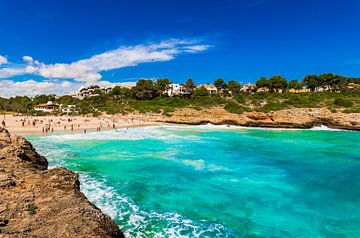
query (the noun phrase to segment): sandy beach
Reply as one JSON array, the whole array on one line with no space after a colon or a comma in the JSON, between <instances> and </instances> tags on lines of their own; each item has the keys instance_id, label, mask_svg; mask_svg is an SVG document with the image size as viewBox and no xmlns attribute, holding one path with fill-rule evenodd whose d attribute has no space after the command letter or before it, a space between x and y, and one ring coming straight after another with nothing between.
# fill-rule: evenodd
<instances>
[{"instance_id":1,"label":"sandy beach","mask_svg":"<svg viewBox=\"0 0 360 238\"><path fill-rule=\"evenodd\" d=\"M97 117L85 116L20 116L12 114L1 115L1 121L5 123L5 128L11 132L20 135L34 135L60 133L85 133L97 131L110 130L120 128L155 125L157 124L158 116L154 115L141 114L115 115L117 116L107 115Z\"/></svg>"},{"instance_id":2,"label":"sandy beach","mask_svg":"<svg viewBox=\"0 0 360 238\"><path fill-rule=\"evenodd\" d=\"M148 126L171 123L172 124L189 124L194 125L211 123L217 125L222 124L255 127L290 128L299 128L306 129L323 125L335 129L360 130L360 113L343 113L339 112L333 113L325 108L307 108L284 110L266 113L254 112L248 112L241 114L233 114L226 111L222 108L213 108L198 110L189 108L185 108L174 112L169 116L147 113L146 114L136 113L124 115L102 115L97 117L87 116L20 116L13 114L0 115L0 122L4 121L6 129L13 133L21 135L44 135L56 133L84 133L107 130L112 130L120 128Z\"/></svg>"}]
</instances>

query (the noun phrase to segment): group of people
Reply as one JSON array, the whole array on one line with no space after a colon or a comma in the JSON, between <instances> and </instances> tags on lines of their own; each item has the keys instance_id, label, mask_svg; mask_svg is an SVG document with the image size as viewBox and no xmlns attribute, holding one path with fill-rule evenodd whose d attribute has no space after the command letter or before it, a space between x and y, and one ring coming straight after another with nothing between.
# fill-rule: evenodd
<instances>
[{"instance_id":1,"label":"group of people","mask_svg":"<svg viewBox=\"0 0 360 238\"><path fill-rule=\"evenodd\" d=\"M2 126L21 133L42 133L44 134L56 132L60 133L68 131L72 132L77 131L81 131L85 133L92 131L100 132L106 129L113 129L115 130L120 127L142 126L152 121L156 121L156 119L148 115L120 115L112 116L108 115L96 117L89 117L73 116L75 117L64 116L60 117L56 116L38 116L40 117L26 116L13 115L10 119L4 117L2 121Z\"/></svg>"}]
</instances>

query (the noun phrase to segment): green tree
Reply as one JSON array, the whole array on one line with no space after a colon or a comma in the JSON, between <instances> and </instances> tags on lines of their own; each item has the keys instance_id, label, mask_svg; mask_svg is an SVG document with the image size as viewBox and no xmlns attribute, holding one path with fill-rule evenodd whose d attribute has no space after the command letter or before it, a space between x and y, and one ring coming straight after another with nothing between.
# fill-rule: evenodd
<instances>
[{"instance_id":1,"label":"green tree","mask_svg":"<svg viewBox=\"0 0 360 238\"><path fill-rule=\"evenodd\" d=\"M110 93L110 96L115 96L113 97L122 99L126 98L129 98L131 94L131 90L128 88L127 87L115 86Z\"/></svg>"},{"instance_id":2,"label":"green tree","mask_svg":"<svg viewBox=\"0 0 360 238\"><path fill-rule=\"evenodd\" d=\"M269 80L270 84L270 89L274 91L279 92L280 90L285 91L287 87L287 80L281 76L279 75L274 75L276 76L272 76Z\"/></svg>"},{"instance_id":3,"label":"green tree","mask_svg":"<svg viewBox=\"0 0 360 238\"><path fill-rule=\"evenodd\" d=\"M63 105L74 105L78 103L79 101L79 99L73 97L68 95L64 95L64 96L59 97L61 98L56 99L56 102Z\"/></svg>"},{"instance_id":4,"label":"green tree","mask_svg":"<svg viewBox=\"0 0 360 238\"><path fill-rule=\"evenodd\" d=\"M55 95L37 95L33 98L33 102L34 104L38 104L47 103L49 101L55 101Z\"/></svg>"},{"instance_id":5,"label":"green tree","mask_svg":"<svg viewBox=\"0 0 360 238\"><path fill-rule=\"evenodd\" d=\"M303 80L304 81L302 81L304 85L312 91L316 90L314 89L320 86L321 84L319 77L316 75L310 74L312 75L306 75Z\"/></svg>"},{"instance_id":6,"label":"green tree","mask_svg":"<svg viewBox=\"0 0 360 238\"><path fill-rule=\"evenodd\" d=\"M168 79L166 78L162 78L164 79L157 79L156 85L157 87L160 91L161 92L163 93L168 87L171 83L172 82Z\"/></svg>"},{"instance_id":7,"label":"green tree","mask_svg":"<svg viewBox=\"0 0 360 238\"><path fill-rule=\"evenodd\" d=\"M136 86L131 89L131 93L134 98L141 100L152 99L156 98L159 94L159 92L157 88L153 83L153 81L144 79L140 79L137 83Z\"/></svg>"},{"instance_id":8,"label":"green tree","mask_svg":"<svg viewBox=\"0 0 360 238\"><path fill-rule=\"evenodd\" d=\"M185 86L186 90L189 92L193 92L195 87L195 84L191 78L187 80L184 86Z\"/></svg>"},{"instance_id":9,"label":"green tree","mask_svg":"<svg viewBox=\"0 0 360 238\"><path fill-rule=\"evenodd\" d=\"M232 94L233 95L238 94L240 92L241 86L237 81L233 80L232 80L228 82L228 84L227 88Z\"/></svg>"},{"instance_id":10,"label":"green tree","mask_svg":"<svg viewBox=\"0 0 360 238\"><path fill-rule=\"evenodd\" d=\"M265 78L267 77L261 77L256 83L256 87L259 88L270 88L270 82Z\"/></svg>"},{"instance_id":11,"label":"green tree","mask_svg":"<svg viewBox=\"0 0 360 238\"><path fill-rule=\"evenodd\" d=\"M199 88L196 88L194 92L194 96L207 96L208 94L208 92L204 86L203 86Z\"/></svg>"},{"instance_id":12,"label":"green tree","mask_svg":"<svg viewBox=\"0 0 360 238\"><path fill-rule=\"evenodd\" d=\"M299 84L297 80L291 80L288 84L288 88L291 89L295 89L298 85Z\"/></svg>"},{"instance_id":13,"label":"green tree","mask_svg":"<svg viewBox=\"0 0 360 238\"><path fill-rule=\"evenodd\" d=\"M221 78L219 78L214 81L214 86L217 88L219 92L224 90L226 88L226 84L224 80Z\"/></svg>"},{"instance_id":14,"label":"green tree","mask_svg":"<svg viewBox=\"0 0 360 238\"><path fill-rule=\"evenodd\" d=\"M15 96L17 97L12 97L8 99L6 104L4 106L4 110L9 111L11 111L21 113L26 113L32 110L33 108L33 103L31 99L29 97L25 96Z\"/></svg>"}]
</instances>

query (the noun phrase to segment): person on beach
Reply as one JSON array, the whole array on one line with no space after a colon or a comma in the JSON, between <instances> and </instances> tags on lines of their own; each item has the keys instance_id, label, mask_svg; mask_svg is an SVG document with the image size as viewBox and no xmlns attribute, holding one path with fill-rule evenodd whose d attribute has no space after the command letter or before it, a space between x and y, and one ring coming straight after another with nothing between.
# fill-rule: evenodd
<instances>
[{"instance_id":1,"label":"person on beach","mask_svg":"<svg viewBox=\"0 0 360 238\"><path fill-rule=\"evenodd\" d=\"M84 133L85 135L87 131L85 130L87 129L84 129Z\"/></svg>"},{"instance_id":2,"label":"person on beach","mask_svg":"<svg viewBox=\"0 0 360 238\"><path fill-rule=\"evenodd\" d=\"M6 124L4 119L2 122L3 127L6 127Z\"/></svg>"}]
</instances>

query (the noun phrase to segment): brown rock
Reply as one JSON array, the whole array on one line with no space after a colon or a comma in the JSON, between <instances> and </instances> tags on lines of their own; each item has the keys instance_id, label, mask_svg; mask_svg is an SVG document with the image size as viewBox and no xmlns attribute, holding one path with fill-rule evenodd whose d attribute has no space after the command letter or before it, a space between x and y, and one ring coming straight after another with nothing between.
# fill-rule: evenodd
<instances>
[{"instance_id":1,"label":"brown rock","mask_svg":"<svg viewBox=\"0 0 360 238\"><path fill-rule=\"evenodd\" d=\"M212 108L197 110L190 108L185 108L175 111L169 116L158 119L157 122L163 122L181 124L189 124L193 125L210 123L215 125L222 124L227 124L243 126L256 127L287 128L310 128L316 126L324 125L331 128L351 130L360 130L360 113L348 113L337 112L333 113L326 108L296 108L277 111L267 113L251 112L245 112L241 114L235 114L227 112L223 107L215 107Z\"/></svg>"},{"instance_id":2,"label":"brown rock","mask_svg":"<svg viewBox=\"0 0 360 238\"><path fill-rule=\"evenodd\" d=\"M58 168L47 170L47 160L36 152L32 145L22 137L12 135L6 130L0 127L0 163L0 203L0 237L87 237L124 237L116 223L108 216L104 214L95 206L89 202L80 190L80 185L77 174L64 168Z\"/></svg>"}]
</instances>

